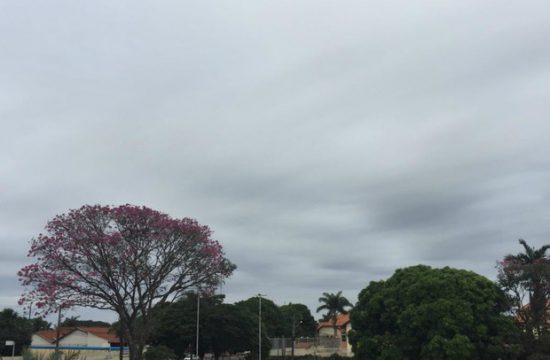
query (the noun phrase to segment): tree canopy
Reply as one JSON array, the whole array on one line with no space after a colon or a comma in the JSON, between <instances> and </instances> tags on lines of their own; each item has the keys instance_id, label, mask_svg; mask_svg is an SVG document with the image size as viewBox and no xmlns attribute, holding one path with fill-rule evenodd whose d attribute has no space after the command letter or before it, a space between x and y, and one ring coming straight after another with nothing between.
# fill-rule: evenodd
<instances>
[{"instance_id":1,"label":"tree canopy","mask_svg":"<svg viewBox=\"0 0 550 360\"><path fill-rule=\"evenodd\" d=\"M60 326L65 327L97 327L95 326L104 327L110 327L111 325L110 323L102 321L88 320L81 320L80 321L79 316L73 316L66 318L61 322Z\"/></svg>"},{"instance_id":2,"label":"tree canopy","mask_svg":"<svg viewBox=\"0 0 550 360\"><path fill-rule=\"evenodd\" d=\"M191 218L175 219L167 215L145 207L126 205L116 207L88 205L55 217L46 224L46 234L40 234L32 241L29 256L36 258L36 262L23 268L18 274L29 291L20 299L22 303L31 301L46 312L62 307L77 305L112 310L118 313L122 332L129 345L131 360L142 359L143 348L150 331L151 310L155 304L172 301L180 297L191 287L214 288L234 271L235 266L225 258L221 245L211 238L211 230Z\"/></svg>"},{"instance_id":3,"label":"tree canopy","mask_svg":"<svg viewBox=\"0 0 550 360\"><path fill-rule=\"evenodd\" d=\"M361 359L445 359L449 360L476 359L494 360L500 357L511 356L518 353L518 332L513 323L513 319L505 314L509 309L505 295L498 286L482 276L469 271L448 268L436 269L422 265L397 270L387 281L372 282L359 293L359 301L350 314L352 328L350 339L355 355Z\"/></svg>"},{"instance_id":4,"label":"tree canopy","mask_svg":"<svg viewBox=\"0 0 550 360\"><path fill-rule=\"evenodd\" d=\"M547 253L550 249L550 245L545 245L537 249L528 245L525 240L519 239L524 251L517 254L507 254L497 267L499 271L498 280L503 289L508 293L512 306L512 310L518 325L522 330L522 342L527 353L532 355L545 353L550 357L550 259Z\"/></svg>"},{"instance_id":5,"label":"tree canopy","mask_svg":"<svg viewBox=\"0 0 550 360\"><path fill-rule=\"evenodd\" d=\"M266 336L271 337L282 337L285 332L286 323L285 319L279 307L271 300L266 298L261 299L262 324L265 329ZM258 325L259 301L258 297L253 297L236 303L235 305L241 308L246 309L251 313L255 314L256 322L256 329Z\"/></svg>"},{"instance_id":6,"label":"tree canopy","mask_svg":"<svg viewBox=\"0 0 550 360\"><path fill-rule=\"evenodd\" d=\"M224 352L233 353L248 351L256 354L258 345L257 320L257 315L244 307L223 303L223 295L200 297L199 355L210 352L217 358ZM195 353L196 330L197 294L189 293L186 297L174 303L161 306L155 308L157 324L153 333L152 344L166 346L174 350L175 354L181 358L184 353ZM267 356L269 349L269 340L264 332L262 341L263 355Z\"/></svg>"},{"instance_id":7,"label":"tree canopy","mask_svg":"<svg viewBox=\"0 0 550 360\"><path fill-rule=\"evenodd\" d=\"M290 303L279 307L281 313L282 313L284 321L284 329L283 336L290 338L293 336L298 337L314 337L316 333L316 326L317 324L309 309L306 305L297 303ZM294 328L294 334L293 333L293 326Z\"/></svg>"},{"instance_id":8,"label":"tree canopy","mask_svg":"<svg viewBox=\"0 0 550 360\"><path fill-rule=\"evenodd\" d=\"M11 355L12 351L11 346L5 346L6 340L10 340L15 341L15 353L20 354L22 349L30 345L33 332L45 329L49 327L49 323L40 318L28 319L19 315L13 309L5 309L0 312L0 356L5 355Z\"/></svg>"}]
</instances>

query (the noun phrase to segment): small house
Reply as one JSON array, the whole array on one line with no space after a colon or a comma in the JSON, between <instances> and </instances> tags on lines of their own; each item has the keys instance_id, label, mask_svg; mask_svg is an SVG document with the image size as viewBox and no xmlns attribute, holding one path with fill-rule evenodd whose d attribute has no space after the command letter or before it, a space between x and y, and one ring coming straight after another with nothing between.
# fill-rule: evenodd
<instances>
[{"instance_id":1,"label":"small house","mask_svg":"<svg viewBox=\"0 0 550 360\"><path fill-rule=\"evenodd\" d=\"M120 346L120 339L113 330L107 327L63 327L59 329L59 347L64 349L87 350L105 350ZM56 346L57 329L43 330L32 335L31 349L49 349Z\"/></svg>"}]
</instances>

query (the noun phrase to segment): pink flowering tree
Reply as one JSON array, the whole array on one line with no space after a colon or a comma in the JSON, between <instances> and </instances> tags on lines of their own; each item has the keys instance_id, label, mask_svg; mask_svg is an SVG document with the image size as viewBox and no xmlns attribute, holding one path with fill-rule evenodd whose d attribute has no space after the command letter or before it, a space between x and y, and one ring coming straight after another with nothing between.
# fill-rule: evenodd
<instances>
[{"instance_id":1,"label":"pink flowering tree","mask_svg":"<svg viewBox=\"0 0 550 360\"><path fill-rule=\"evenodd\" d=\"M20 303L33 303L44 313L55 311L61 306L82 306L115 311L119 316L122 333L129 346L131 360L142 359L142 353L153 324L151 310L155 304L174 301L191 288L214 289L227 277L231 275L235 267L225 256L221 245L211 238L211 230L190 218L176 219L149 208L126 205L116 207L87 205L57 216L47 223L46 232L32 240L29 255L37 261L21 269L18 274L27 291L21 298Z\"/></svg>"}]
</instances>

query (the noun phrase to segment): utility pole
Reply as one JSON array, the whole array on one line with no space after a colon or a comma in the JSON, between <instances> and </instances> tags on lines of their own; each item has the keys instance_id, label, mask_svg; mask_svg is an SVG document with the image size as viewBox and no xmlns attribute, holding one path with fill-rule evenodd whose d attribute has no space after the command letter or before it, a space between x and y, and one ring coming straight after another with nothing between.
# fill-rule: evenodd
<instances>
[{"instance_id":1,"label":"utility pole","mask_svg":"<svg viewBox=\"0 0 550 360\"><path fill-rule=\"evenodd\" d=\"M199 359L199 330L200 310L200 290L201 289L197 288L197 305L196 324L196 345L195 354L197 359Z\"/></svg>"},{"instance_id":2,"label":"utility pole","mask_svg":"<svg viewBox=\"0 0 550 360\"><path fill-rule=\"evenodd\" d=\"M267 296L265 295L260 293L256 296L258 296L259 304L259 315L258 320L259 318L258 325L259 341L258 352L258 360L261 360L262 339L261 328L261 302L262 296Z\"/></svg>"},{"instance_id":3,"label":"utility pole","mask_svg":"<svg viewBox=\"0 0 550 360\"><path fill-rule=\"evenodd\" d=\"M61 315L62 305L60 305L58 311L58 317L56 333L55 352L56 360L58 357L59 347L59 343L61 332L60 334Z\"/></svg>"},{"instance_id":4,"label":"utility pole","mask_svg":"<svg viewBox=\"0 0 550 360\"><path fill-rule=\"evenodd\" d=\"M296 327L302 325L303 321L301 319L298 324L299 325L296 325L295 312L293 312L292 319L292 339L291 355L291 359L294 359L295 347L296 331Z\"/></svg>"}]
</instances>

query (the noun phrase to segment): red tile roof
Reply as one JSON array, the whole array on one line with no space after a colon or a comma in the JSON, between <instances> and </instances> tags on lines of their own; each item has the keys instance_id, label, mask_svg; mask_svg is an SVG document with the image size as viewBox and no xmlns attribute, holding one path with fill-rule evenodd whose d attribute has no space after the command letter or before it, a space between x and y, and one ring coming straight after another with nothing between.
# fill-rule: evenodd
<instances>
[{"instance_id":1,"label":"red tile roof","mask_svg":"<svg viewBox=\"0 0 550 360\"><path fill-rule=\"evenodd\" d=\"M119 338L114 331L107 327L60 327L60 339L64 338L71 333L77 330L77 329L91 334L103 339L110 343L121 343ZM35 333L50 343L55 343L56 338L57 334L57 330L54 329L42 330Z\"/></svg>"},{"instance_id":2,"label":"red tile roof","mask_svg":"<svg viewBox=\"0 0 550 360\"><path fill-rule=\"evenodd\" d=\"M337 317L336 326L339 327L343 327L348 323L350 322L349 314L339 314ZM327 320L329 321L323 321L319 322L318 327L318 329L325 327L329 327L332 328L333 324L331 320Z\"/></svg>"},{"instance_id":3,"label":"red tile roof","mask_svg":"<svg viewBox=\"0 0 550 360\"><path fill-rule=\"evenodd\" d=\"M80 330L86 331L98 337L102 338L106 340L110 343L120 343L120 339L112 329L105 327L79 327Z\"/></svg>"},{"instance_id":4,"label":"red tile roof","mask_svg":"<svg viewBox=\"0 0 550 360\"><path fill-rule=\"evenodd\" d=\"M57 330L53 329L50 329L46 330L40 330L35 334L39 336L51 343L54 343L56 339L57 334ZM61 327L60 330L60 339L72 332L77 328L71 327Z\"/></svg>"}]
</instances>

